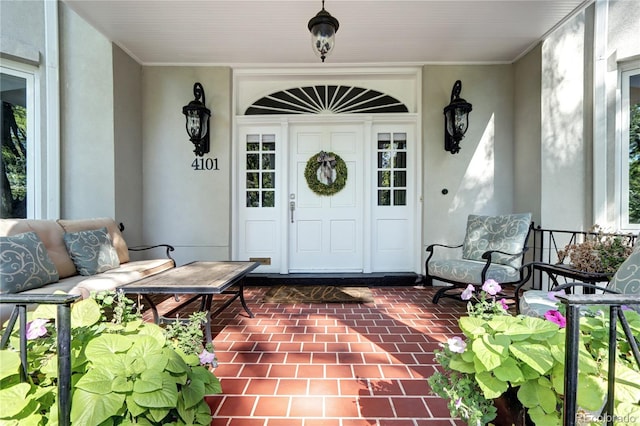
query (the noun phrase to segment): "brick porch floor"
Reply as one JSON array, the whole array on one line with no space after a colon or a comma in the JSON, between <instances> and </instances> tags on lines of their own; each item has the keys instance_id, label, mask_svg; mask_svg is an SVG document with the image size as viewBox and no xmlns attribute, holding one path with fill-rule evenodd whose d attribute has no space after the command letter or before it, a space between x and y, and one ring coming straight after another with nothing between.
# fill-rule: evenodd
<instances>
[{"instance_id":1,"label":"brick porch floor","mask_svg":"<svg viewBox=\"0 0 640 426\"><path fill-rule=\"evenodd\" d=\"M430 395L426 380L434 370L433 351L446 338L458 333L457 318L466 310L463 303L442 299L439 305L431 304L434 289L415 287L373 287L375 303L361 304L305 304L287 305L262 302L265 287L247 287L245 291L247 302L256 318L249 318L237 300L213 322L213 337L219 367L214 371L221 381L223 394L207 397L213 413L212 426L371 426L463 425L461 421L451 419L443 399Z\"/></svg>"}]
</instances>

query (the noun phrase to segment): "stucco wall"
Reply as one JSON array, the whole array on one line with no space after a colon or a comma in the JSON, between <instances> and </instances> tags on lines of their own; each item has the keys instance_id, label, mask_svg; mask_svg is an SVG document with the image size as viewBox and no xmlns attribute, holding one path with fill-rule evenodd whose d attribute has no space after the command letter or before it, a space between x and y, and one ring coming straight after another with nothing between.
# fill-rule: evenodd
<instances>
[{"instance_id":1,"label":"stucco wall","mask_svg":"<svg viewBox=\"0 0 640 426\"><path fill-rule=\"evenodd\" d=\"M115 201L115 219L124 224L126 241L131 246L143 244L143 217L142 146L142 67L134 60L118 47L113 44L113 65L114 131Z\"/></svg>"},{"instance_id":2,"label":"stucco wall","mask_svg":"<svg viewBox=\"0 0 640 426\"><path fill-rule=\"evenodd\" d=\"M175 258L178 264L196 259L205 260L226 260L230 259L231 117L231 69L224 67L144 67L142 74L143 172L144 239L148 243L166 242L176 246ZM186 133L182 107L194 99L192 85L199 81L205 90L207 107L212 110L211 129L211 152L204 157L218 160L219 170L194 170L191 165L195 158L193 147Z\"/></svg>"},{"instance_id":3,"label":"stucco wall","mask_svg":"<svg viewBox=\"0 0 640 426\"><path fill-rule=\"evenodd\" d=\"M431 65L423 67L423 111L424 223L424 243L459 243L463 240L467 216L471 214L501 214L514 212L514 128L514 107L513 102L514 90L513 69L512 65L462 66L446 66ZM473 110L470 114L468 131L461 143L461 151L454 155L444 150L444 128L443 109L450 101L451 89L458 78L462 83L461 96L473 105ZM443 196L442 189L447 189L448 193Z\"/></svg>"},{"instance_id":4,"label":"stucco wall","mask_svg":"<svg viewBox=\"0 0 640 426\"><path fill-rule=\"evenodd\" d=\"M640 2L633 0L609 0L608 23L608 38L607 42L608 56L614 55L616 60L622 60L640 55Z\"/></svg>"},{"instance_id":5,"label":"stucco wall","mask_svg":"<svg viewBox=\"0 0 640 426\"><path fill-rule=\"evenodd\" d=\"M585 132L584 63L585 47L584 43L585 31L584 13L580 13L548 37L542 45L542 56L541 97L542 101L541 130L541 189L540 220L542 227L560 229L587 229L591 221L591 177L588 173L591 156L591 144L585 138Z\"/></svg>"},{"instance_id":6,"label":"stucco wall","mask_svg":"<svg viewBox=\"0 0 640 426\"><path fill-rule=\"evenodd\" d=\"M114 162L113 91L112 45L107 39L62 3L60 9L60 69L61 177L61 218L81 218L101 216L115 217L115 166Z\"/></svg>"},{"instance_id":7,"label":"stucco wall","mask_svg":"<svg viewBox=\"0 0 640 426\"><path fill-rule=\"evenodd\" d=\"M57 186L57 165L55 160L50 162L49 159L57 159L57 111L49 111L49 107L56 104L56 89L48 90L47 81L56 81L57 63L55 41L55 29L50 30L52 45L47 49L45 29L47 23L55 27L56 15L56 5L49 3L46 9L44 1L0 1L0 57L13 63L2 62L12 68L15 62L20 69L34 74L37 80L36 102L39 106L39 127L35 133L40 157L34 183L36 187L41 188L36 199L30 194L33 211L29 214L39 218L57 218L59 213Z\"/></svg>"},{"instance_id":8,"label":"stucco wall","mask_svg":"<svg viewBox=\"0 0 640 426\"><path fill-rule=\"evenodd\" d=\"M2 1L0 4L0 51L3 57L36 63L40 61L39 54L45 52L45 28L44 3L41 1Z\"/></svg>"},{"instance_id":9,"label":"stucco wall","mask_svg":"<svg viewBox=\"0 0 640 426\"><path fill-rule=\"evenodd\" d=\"M541 101L540 96L542 67L541 63L542 47L538 45L514 64L514 80L515 84L514 99L514 211L531 212L534 223L539 224L541 215L541 151L540 147L541 139Z\"/></svg>"}]
</instances>

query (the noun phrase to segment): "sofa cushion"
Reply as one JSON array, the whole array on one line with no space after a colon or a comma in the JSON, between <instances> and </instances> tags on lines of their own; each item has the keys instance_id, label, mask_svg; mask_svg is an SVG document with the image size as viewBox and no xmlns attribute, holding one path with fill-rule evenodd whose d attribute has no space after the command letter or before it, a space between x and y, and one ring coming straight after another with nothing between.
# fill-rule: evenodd
<instances>
[{"instance_id":1,"label":"sofa cushion","mask_svg":"<svg viewBox=\"0 0 640 426\"><path fill-rule=\"evenodd\" d=\"M165 258L163 259L157 259L136 261L132 261L104 273L89 277L84 277L84 280L78 281L74 289L86 298L90 293L105 290L112 290L121 285L128 284L150 275L170 269L174 267L174 262L170 259Z\"/></svg>"},{"instance_id":2,"label":"sofa cushion","mask_svg":"<svg viewBox=\"0 0 640 426\"><path fill-rule=\"evenodd\" d=\"M0 219L0 236L8 236L28 232L36 232L46 248L49 256L55 265L60 279L77 274L75 266L68 254L63 239L64 229L54 221L50 220L16 219Z\"/></svg>"},{"instance_id":3,"label":"sofa cushion","mask_svg":"<svg viewBox=\"0 0 640 426\"><path fill-rule=\"evenodd\" d=\"M68 251L80 275L87 276L105 272L113 268L117 268L120 264L115 248L113 246L106 228L105 227L95 230L87 230L64 234L64 240Z\"/></svg>"},{"instance_id":4,"label":"sofa cushion","mask_svg":"<svg viewBox=\"0 0 640 426\"><path fill-rule=\"evenodd\" d=\"M126 284L156 273L173 268L175 265L172 259L164 258L129 262L119 267L100 274L89 276L75 275L47 285L46 286L25 291L25 294L51 294L57 291L61 291L65 293L81 295L82 298L88 298L92 292L115 290L119 286ZM8 319L14 305L2 304L0 307L0 325Z\"/></svg>"},{"instance_id":5,"label":"sofa cushion","mask_svg":"<svg viewBox=\"0 0 640 426\"><path fill-rule=\"evenodd\" d=\"M497 250L515 254L519 253L524 249L531 221L531 213L494 216L469 215L467 225L465 238L463 243L462 258L468 260L485 261L481 258L483 253L490 250ZM522 255L509 256L495 253L492 257L492 262L517 268L521 266Z\"/></svg>"},{"instance_id":6,"label":"sofa cushion","mask_svg":"<svg viewBox=\"0 0 640 426\"><path fill-rule=\"evenodd\" d=\"M106 227L112 242L113 246L117 252L120 264L126 263L130 261L128 247L124 238L121 233L117 224L112 218L96 218L94 219L90 219L70 220L60 219L56 222L63 228L64 232L71 233L80 231L98 229Z\"/></svg>"},{"instance_id":7,"label":"sofa cushion","mask_svg":"<svg viewBox=\"0 0 640 426\"><path fill-rule=\"evenodd\" d=\"M0 293L15 293L39 287L58 281L59 277L56 267L50 258L44 244L35 232L28 232L16 235L0 237Z\"/></svg>"}]
</instances>

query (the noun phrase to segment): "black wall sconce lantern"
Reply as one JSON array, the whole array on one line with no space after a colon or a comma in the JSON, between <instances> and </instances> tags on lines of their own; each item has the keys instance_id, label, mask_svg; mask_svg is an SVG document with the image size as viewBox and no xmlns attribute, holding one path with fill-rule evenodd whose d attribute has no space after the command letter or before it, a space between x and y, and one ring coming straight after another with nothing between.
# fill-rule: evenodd
<instances>
[{"instance_id":1,"label":"black wall sconce lantern","mask_svg":"<svg viewBox=\"0 0 640 426\"><path fill-rule=\"evenodd\" d=\"M323 63L326 57L331 53L335 43L335 34L339 27L339 21L324 9L324 0L322 0L322 9L312 18L308 21L308 28L311 33L311 40L314 51L321 59Z\"/></svg>"},{"instance_id":2,"label":"black wall sconce lantern","mask_svg":"<svg viewBox=\"0 0 640 426\"><path fill-rule=\"evenodd\" d=\"M194 153L198 156L202 157L206 152L207 154L210 150L209 123L211 112L205 105L205 93L201 84L197 82L193 86L194 99L187 105L183 107L182 111L186 118L186 130L189 136L190 140L194 145Z\"/></svg>"},{"instance_id":3,"label":"black wall sconce lantern","mask_svg":"<svg viewBox=\"0 0 640 426\"><path fill-rule=\"evenodd\" d=\"M452 88L450 104L444 108L445 128L445 150L455 154L460 151L459 143L463 138L468 128L468 116L472 109L472 105L462 98L460 98L460 94L462 85L460 80L457 80Z\"/></svg>"}]
</instances>

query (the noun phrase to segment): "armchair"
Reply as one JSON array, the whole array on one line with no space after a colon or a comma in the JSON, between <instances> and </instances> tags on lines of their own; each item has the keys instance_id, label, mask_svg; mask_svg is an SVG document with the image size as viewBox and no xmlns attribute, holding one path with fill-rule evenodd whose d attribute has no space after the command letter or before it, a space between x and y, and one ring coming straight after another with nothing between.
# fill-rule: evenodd
<instances>
[{"instance_id":1,"label":"armchair","mask_svg":"<svg viewBox=\"0 0 640 426\"><path fill-rule=\"evenodd\" d=\"M435 293L432 301L437 304L442 296L456 296L461 292L455 290L465 288L468 284L481 285L488 279L493 279L502 285L517 284L523 280L522 261L527 248L527 243L532 225L530 213L492 216L468 215L465 238L462 244L455 246L432 244L425 249L429 254L425 263L425 273L426 285L432 286L435 279L452 285L443 287ZM452 290L456 293L449 294Z\"/></svg>"},{"instance_id":2,"label":"armchair","mask_svg":"<svg viewBox=\"0 0 640 426\"><path fill-rule=\"evenodd\" d=\"M553 287L550 291L540 290L527 290L523 292L519 299L518 306L518 313L529 316L534 316L543 317L548 310L557 309L559 302L555 299L554 294L558 292L572 291L575 288L583 288L602 291L603 293L616 294L629 294L636 295L640 294L640 239L637 239L632 252L629 256L619 267L607 285L603 286L580 282L576 282L568 283ZM527 270L527 276L530 276L532 269L536 263L532 263L523 266L523 270ZM633 305L633 309L640 312L640 305ZM521 285L516 288L516 292L520 291ZM525 278L522 283L526 282Z\"/></svg>"}]
</instances>

